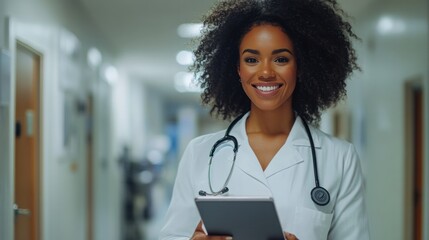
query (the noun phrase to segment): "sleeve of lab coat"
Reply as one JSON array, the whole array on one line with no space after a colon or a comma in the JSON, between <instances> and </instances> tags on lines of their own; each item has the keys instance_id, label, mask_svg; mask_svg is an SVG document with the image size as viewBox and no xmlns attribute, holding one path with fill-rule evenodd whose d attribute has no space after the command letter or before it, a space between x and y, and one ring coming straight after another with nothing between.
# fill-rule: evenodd
<instances>
[{"instance_id":1,"label":"sleeve of lab coat","mask_svg":"<svg viewBox=\"0 0 429 240\"><path fill-rule=\"evenodd\" d=\"M365 200L364 181L360 164L360 161L354 147L350 144L346 158L344 162L342 180L338 194L336 204L334 208L334 216L330 231L328 235L328 240L369 240L369 229L366 210Z\"/></svg>"},{"instance_id":2,"label":"sleeve of lab coat","mask_svg":"<svg viewBox=\"0 0 429 240\"><path fill-rule=\"evenodd\" d=\"M165 224L160 233L159 240L189 240L192 236L196 227L200 220L200 217L194 201L194 195L191 177L193 172L194 164L192 164L193 160L193 146L191 142L186 149L180 162L173 190L172 198L167 212Z\"/></svg>"}]
</instances>

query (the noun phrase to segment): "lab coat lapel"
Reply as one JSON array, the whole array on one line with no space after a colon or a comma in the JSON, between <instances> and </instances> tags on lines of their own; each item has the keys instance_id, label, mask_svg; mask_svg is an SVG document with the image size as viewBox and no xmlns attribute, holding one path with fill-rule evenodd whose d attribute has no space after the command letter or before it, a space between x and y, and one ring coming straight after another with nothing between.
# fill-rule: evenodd
<instances>
[{"instance_id":1,"label":"lab coat lapel","mask_svg":"<svg viewBox=\"0 0 429 240\"><path fill-rule=\"evenodd\" d=\"M289 168L306 160L301 154L298 148L301 147L308 147L310 152L311 145L303 124L302 119L298 116L295 121L287 140L285 144L273 158L270 163L267 167L265 171L265 175L267 178L279 172ZM312 133L313 140L316 148L320 148L320 144L318 136L313 132Z\"/></svg>"},{"instance_id":2,"label":"lab coat lapel","mask_svg":"<svg viewBox=\"0 0 429 240\"><path fill-rule=\"evenodd\" d=\"M249 144L246 132L245 126L246 120L248 116L248 113L238 122L236 127L232 129L231 134L237 137L239 144L239 149L237 155L236 165L240 170L244 172L249 176L255 179L263 184L268 188L268 183L265 175L254 153Z\"/></svg>"},{"instance_id":3,"label":"lab coat lapel","mask_svg":"<svg viewBox=\"0 0 429 240\"><path fill-rule=\"evenodd\" d=\"M289 168L295 165L304 161L304 160L297 150L293 147L292 147L285 145L279 151L271 161L265 170L264 174L267 178L281 171Z\"/></svg>"},{"instance_id":4,"label":"lab coat lapel","mask_svg":"<svg viewBox=\"0 0 429 240\"><path fill-rule=\"evenodd\" d=\"M239 151L236 163L238 168L244 172L251 177L257 180L263 184L267 187L268 187L268 183L265 175L260 164L256 157L256 156L253 152L253 151L247 143L243 143L245 144L241 145Z\"/></svg>"}]
</instances>

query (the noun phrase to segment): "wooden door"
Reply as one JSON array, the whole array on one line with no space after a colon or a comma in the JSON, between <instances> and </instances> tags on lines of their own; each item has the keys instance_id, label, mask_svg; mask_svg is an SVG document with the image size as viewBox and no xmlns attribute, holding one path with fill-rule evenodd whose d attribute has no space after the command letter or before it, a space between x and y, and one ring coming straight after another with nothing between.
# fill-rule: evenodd
<instances>
[{"instance_id":1,"label":"wooden door","mask_svg":"<svg viewBox=\"0 0 429 240\"><path fill-rule=\"evenodd\" d=\"M413 106L414 112L413 116L414 126L413 132L414 142L414 182L414 194L413 209L414 223L413 240L423 240L423 193L423 182L424 178L423 173L424 168L423 163L423 131L424 133L423 124L423 93L422 89L413 89Z\"/></svg>"},{"instance_id":2,"label":"wooden door","mask_svg":"<svg viewBox=\"0 0 429 240\"><path fill-rule=\"evenodd\" d=\"M406 125L405 130L405 144L406 148L405 169L405 182L404 195L405 199L404 214L404 239L423 240L423 201L425 185L424 184L424 168L425 168L423 159L424 155L424 135L423 135L425 126L424 121L424 106L423 101L424 97L422 78L408 80L405 85L405 121Z\"/></svg>"},{"instance_id":3,"label":"wooden door","mask_svg":"<svg viewBox=\"0 0 429 240\"><path fill-rule=\"evenodd\" d=\"M15 127L15 176L14 180L15 192L14 198L15 204L15 227L14 232L15 240L36 240L40 238L40 233L39 184L40 174L39 159L40 139L39 126L40 98L39 94L40 86L40 74L41 60L40 56L36 54L21 44L17 43L16 54L16 96L15 118L16 122Z\"/></svg>"},{"instance_id":4,"label":"wooden door","mask_svg":"<svg viewBox=\"0 0 429 240\"><path fill-rule=\"evenodd\" d=\"M94 183L93 170L94 149L93 140L93 119L94 115L93 110L93 99L92 95L89 95L87 101L87 109L86 114L87 120L86 133L87 165L87 224L87 240L94 240L93 225L94 220L93 211L93 181Z\"/></svg>"}]
</instances>

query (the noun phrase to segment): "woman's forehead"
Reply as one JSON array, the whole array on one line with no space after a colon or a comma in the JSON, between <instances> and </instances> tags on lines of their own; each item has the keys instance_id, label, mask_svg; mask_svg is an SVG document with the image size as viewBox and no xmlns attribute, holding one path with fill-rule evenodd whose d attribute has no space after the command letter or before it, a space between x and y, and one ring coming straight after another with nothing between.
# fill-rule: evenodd
<instances>
[{"instance_id":1,"label":"woman's forehead","mask_svg":"<svg viewBox=\"0 0 429 240\"><path fill-rule=\"evenodd\" d=\"M266 49L283 47L286 48L293 48L293 44L291 39L289 37L283 30L281 27L270 24L262 24L260 25L256 25L251 28L250 31L245 34L240 44L240 49L247 48L259 48Z\"/></svg>"}]
</instances>

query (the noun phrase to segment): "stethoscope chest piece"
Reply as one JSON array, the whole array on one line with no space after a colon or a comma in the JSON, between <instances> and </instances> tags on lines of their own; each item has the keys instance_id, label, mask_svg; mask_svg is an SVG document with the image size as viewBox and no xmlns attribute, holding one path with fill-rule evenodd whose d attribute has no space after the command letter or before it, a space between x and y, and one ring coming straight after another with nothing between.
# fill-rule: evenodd
<instances>
[{"instance_id":1,"label":"stethoscope chest piece","mask_svg":"<svg viewBox=\"0 0 429 240\"><path fill-rule=\"evenodd\" d=\"M314 188L313 188L311 192L311 197L314 203L315 203L320 206L324 206L328 204L330 200L330 196L328 191L325 189L319 186Z\"/></svg>"}]
</instances>

